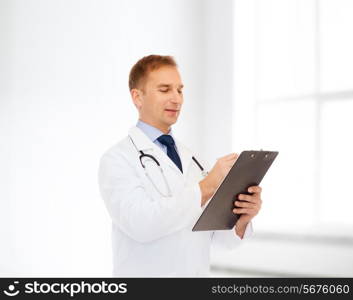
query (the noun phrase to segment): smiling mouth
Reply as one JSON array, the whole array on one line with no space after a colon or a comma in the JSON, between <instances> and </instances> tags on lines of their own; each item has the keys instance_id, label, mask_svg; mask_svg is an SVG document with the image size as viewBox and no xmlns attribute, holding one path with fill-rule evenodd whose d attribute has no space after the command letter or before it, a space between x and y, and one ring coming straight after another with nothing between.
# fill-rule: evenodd
<instances>
[{"instance_id":1,"label":"smiling mouth","mask_svg":"<svg viewBox=\"0 0 353 300\"><path fill-rule=\"evenodd\" d=\"M174 112L178 112L179 110L168 109L164 109L167 111Z\"/></svg>"}]
</instances>

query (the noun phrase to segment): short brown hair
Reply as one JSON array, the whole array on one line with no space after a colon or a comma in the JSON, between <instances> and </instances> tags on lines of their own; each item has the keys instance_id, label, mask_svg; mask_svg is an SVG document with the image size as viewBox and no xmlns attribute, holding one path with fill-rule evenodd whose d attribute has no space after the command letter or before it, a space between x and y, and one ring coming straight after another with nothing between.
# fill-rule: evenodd
<instances>
[{"instance_id":1,"label":"short brown hair","mask_svg":"<svg viewBox=\"0 0 353 300\"><path fill-rule=\"evenodd\" d=\"M177 67L177 64L172 56L150 55L142 58L133 66L130 72L129 79L129 89L131 90L141 85L151 71L155 70L163 66L170 66Z\"/></svg>"}]
</instances>

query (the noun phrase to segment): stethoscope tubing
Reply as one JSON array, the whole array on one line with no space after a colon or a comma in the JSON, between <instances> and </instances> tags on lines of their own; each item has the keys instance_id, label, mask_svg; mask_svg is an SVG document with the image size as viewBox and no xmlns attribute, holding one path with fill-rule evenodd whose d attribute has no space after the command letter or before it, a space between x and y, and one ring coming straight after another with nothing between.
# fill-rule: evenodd
<instances>
[{"instance_id":1,"label":"stethoscope tubing","mask_svg":"<svg viewBox=\"0 0 353 300\"><path fill-rule=\"evenodd\" d=\"M130 135L129 136L129 137L132 143L139 154L140 154L139 159L140 163L144 170L144 172L146 176L150 181L154 187L160 194L161 195L165 197L166 196L171 197L172 195L170 187L164 173L162 168L159 162L153 155L144 153L142 150L138 150L138 149ZM147 172L145 164L143 162L143 158L148 158L154 161L158 167L161 173L166 186L168 191L166 195L161 192ZM200 169L204 178L208 173L204 171L204 169L202 166L194 156L192 156L192 158L195 163Z\"/></svg>"}]
</instances>

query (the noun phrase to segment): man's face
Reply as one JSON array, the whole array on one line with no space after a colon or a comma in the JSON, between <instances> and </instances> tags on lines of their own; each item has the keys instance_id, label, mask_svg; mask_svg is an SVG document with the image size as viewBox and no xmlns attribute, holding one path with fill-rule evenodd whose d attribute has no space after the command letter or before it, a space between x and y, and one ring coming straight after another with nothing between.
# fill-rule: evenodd
<instances>
[{"instance_id":1,"label":"man's face","mask_svg":"<svg viewBox=\"0 0 353 300\"><path fill-rule=\"evenodd\" d=\"M164 132L168 132L170 128L178 119L183 101L183 95L182 93L183 85L181 81L180 75L176 67L168 66L164 66L149 73L145 81L145 83L138 92L138 98L133 96L135 104L138 108L141 120L153 126L158 128Z\"/></svg>"}]
</instances>

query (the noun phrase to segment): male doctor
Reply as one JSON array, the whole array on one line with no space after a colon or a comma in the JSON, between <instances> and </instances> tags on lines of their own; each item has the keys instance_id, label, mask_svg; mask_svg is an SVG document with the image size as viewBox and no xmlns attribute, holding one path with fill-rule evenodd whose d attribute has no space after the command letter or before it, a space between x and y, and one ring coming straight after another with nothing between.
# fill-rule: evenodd
<instances>
[{"instance_id":1,"label":"male doctor","mask_svg":"<svg viewBox=\"0 0 353 300\"><path fill-rule=\"evenodd\" d=\"M174 137L171 127L178 119L183 103L183 84L174 59L169 56L150 55L142 58L132 67L129 78L129 88L133 102L139 113L138 124L130 129L128 136L107 151L101 158L99 170L99 183L101 194L112 220L113 258L114 265L113 276L124 277L181 277L208 276L210 263L209 259L211 242L232 249L252 233L251 219L259 212L261 205L261 189L258 185L249 188L250 195L239 195L238 199L234 199L234 213L241 214L233 230L192 232L192 228L204 208L206 203L212 196L237 159L237 154L233 153L220 158L208 173L203 170L203 166L192 152Z\"/></svg>"}]
</instances>

